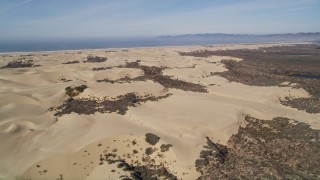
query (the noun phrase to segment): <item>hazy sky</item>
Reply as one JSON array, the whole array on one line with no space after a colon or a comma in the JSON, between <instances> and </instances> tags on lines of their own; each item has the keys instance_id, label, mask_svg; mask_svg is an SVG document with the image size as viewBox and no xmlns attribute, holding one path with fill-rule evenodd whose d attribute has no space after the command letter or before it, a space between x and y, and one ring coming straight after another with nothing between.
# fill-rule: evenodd
<instances>
[{"instance_id":1,"label":"hazy sky","mask_svg":"<svg viewBox=\"0 0 320 180\"><path fill-rule=\"evenodd\" d=\"M208 33L239 33L256 34L273 33L320 32L320 0L203 0L0 0L0 39L14 38L71 37L122 37L151 36L175 34Z\"/></svg>"}]
</instances>

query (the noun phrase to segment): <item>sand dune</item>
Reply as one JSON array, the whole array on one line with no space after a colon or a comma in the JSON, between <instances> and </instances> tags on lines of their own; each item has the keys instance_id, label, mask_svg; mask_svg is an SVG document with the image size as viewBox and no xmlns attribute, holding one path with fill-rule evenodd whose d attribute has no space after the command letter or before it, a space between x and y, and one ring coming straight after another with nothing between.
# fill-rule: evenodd
<instances>
[{"instance_id":1,"label":"sand dune","mask_svg":"<svg viewBox=\"0 0 320 180\"><path fill-rule=\"evenodd\" d=\"M107 164L104 160L106 154L110 153L132 165L148 166L152 164L165 167L171 174L176 176L180 179L196 179L200 174L195 169L195 161L206 142L205 136L217 142L225 145L230 137L237 132L239 125L248 113L255 118L270 119L277 117L286 117L310 124L312 128L320 129L320 114L312 114L280 104L280 99L289 95L293 97L309 97L308 92L301 88L293 88L289 85L282 87L259 87L230 82L227 79L211 74L227 70L220 60L232 59L240 62L239 58L220 56L214 56L207 58L180 56L178 51L189 51L201 49L235 49L244 48L251 49L274 45L235 45L215 47L190 47L142 48L129 49L125 51L117 48L114 53L102 50L77 52L79 51L45 53L37 53L27 57L40 66L24 68L6 68L0 70L0 179L55 179L59 178L70 179L118 179L122 175L130 176L131 171L123 171L117 167L120 162ZM105 98L111 100L131 92L141 96L160 97L170 93L168 97L156 100L147 100L129 107L125 114L120 114L115 112L109 113L80 114L74 113L55 116L55 112L48 109L62 105L69 98L65 91L65 87L87 85L88 88L73 99L92 98L100 99ZM145 81L136 80L110 83L96 81L106 79L116 81L122 78L134 79L144 75L144 71L136 68L124 67L129 62L138 62L142 66L148 66L165 67L162 71L163 75L175 79L201 85L206 88L207 92L199 92L185 91L178 88L168 88L155 81L152 75ZM21 58L19 54L1 55L0 66L5 66L8 62ZM145 141L145 133L153 133L161 138L156 145L151 145ZM100 63L82 63L89 56L107 57L108 61ZM161 145L173 145L161 153ZM150 155L146 155L146 148L156 151ZM62 64L74 60L80 61L74 64ZM109 67L104 70L91 70L100 67Z\"/></svg>"}]
</instances>

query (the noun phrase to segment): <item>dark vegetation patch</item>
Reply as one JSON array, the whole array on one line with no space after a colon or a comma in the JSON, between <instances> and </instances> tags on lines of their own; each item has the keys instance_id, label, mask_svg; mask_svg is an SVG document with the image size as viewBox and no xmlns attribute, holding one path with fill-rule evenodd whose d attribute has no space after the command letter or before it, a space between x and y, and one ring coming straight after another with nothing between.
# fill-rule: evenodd
<instances>
[{"instance_id":1,"label":"dark vegetation patch","mask_svg":"<svg viewBox=\"0 0 320 180\"><path fill-rule=\"evenodd\" d=\"M160 146L161 152L164 152L169 151L170 147L172 147L172 145L170 144L163 144Z\"/></svg>"},{"instance_id":2,"label":"dark vegetation patch","mask_svg":"<svg viewBox=\"0 0 320 180\"><path fill-rule=\"evenodd\" d=\"M79 86L70 86L65 88L66 93L69 97L73 97L78 95L84 91L87 87L87 85L83 85Z\"/></svg>"},{"instance_id":3,"label":"dark vegetation patch","mask_svg":"<svg viewBox=\"0 0 320 180\"><path fill-rule=\"evenodd\" d=\"M127 94L116 97L116 100L111 100L106 97L102 98L103 99L90 98L86 98L76 99L70 98L64 102L65 103L57 107L53 107L48 110L52 111L56 111L55 116L61 116L65 114L69 114L73 112L79 114L93 114L96 112L104 113L108 113L115 112L119 114L124 115L128 109L128 107L133 107L139 104L140 103L150 101L157 101L160 99L166 98L170 96L172 94L168 94L161 96L156 97L154 96L140 96L134 93L127 93Z\"/></svg>"},{"instance_id":4,"label":"dark vegetation patch","mask_svg":"<svg viewBox=\"0 0 320 180\"><path fill-rule=\"evenodd\" d=\"M61 64L73 64L80 63L80 62L76 60L74 61L69 61Z\"/></svg>"},{"instance_id":5,"label":"dark vegetation patch","mask_svg":"<svg viewBox=\"0 0 320 180\"><path fill-rule=\"evenodd\" d=\"M68 82L72 81L72 80L64 78L59 79L63 82Z\"/></svg>"},{"instance_id":6,"label":"dark vegetation patch","mask_svg":"<svg viewBox=\"0 0 320 180\"><path fill-rule=\"evenodd\" d=\"M82 61L85 63L99 63L104 62L108 60L106 57L91 56L88 56L86 61Z\"/></svg>"},{"instance_id":7,"label":"dark vegetation patch","mask_svg":"<svg viewBox=\"0 0 320 180\"><path fill-rule=\"evenodd\" d=\"M150 145L154 145L157 144L160 139L160 137L152 133L147 133L145 136L145 141L149 143Z\"/></svg>"},{"instance_id":8,"label":"dark vegetation patch","mask_svg":"<svg viewBox=\"0 0 320 180\"><path fill-rule=\"evenodd\" d=\"M95 67L91 69L93 70L91 71L98 71L110 69L114 68L112 67Z\"/></svg>"},{"instance_id":9,"label":"dark vegetation patch","mask_svg":"<svg viewBox=\"0 0 320 180\"><path fill-rule=\"evenodd\" d=\"M25 55L20 55L20 57L30 57L34 55L32 54L23 54Z\"/></svg>"},{"instance_id":10,"label":"dark vegetation patch","mask_svg":"<svg viewBox=\"0 0 320 180\"><path fill-rule=\"evenodd\" d=\"M311 113L319 113L320 101L320 97L302 98L296 98L292 99L288 97L283 100L281 100L281 103L284 105L290 106L297 109L302 110L306 110L306 112ZM309 108L306 108L307 107Z\"/></svg>"},{"instance_id":11,"label":"dark vegetation patch","mask_svg":"<svg viewBox=\"0 0 320 180\"><path fill-rule=\"evenodd\" d=\"M110 164L118 163L117 168L124 170L122 171L130 172L130 177L128 176L122 176L119 178L123 180L126 179L141 180L145 179L149 180L164 179L177 180L177 177L168 171L164 166L156 165L136 165L138 166L131 165L124 160L120 159L116 160L109 159L111 158L106 158L105 161L106 161Z\"/></svg>"},{"instance_id":12,"label":"dark vegetation patch","mask_svg":"<svg viewBox=\"0 0 320 180\"><path fill-rule=\"evenodd\" d=\"M153 80L158 83L162 85L166 88L181 89L179 90L188 91L197 92L206 93L208 92L206 88L202 85L189 82L183 81L184 80L173 79L169 76L156 76Z\"/></svg>"},{"instance_id":13,"label":"dark vegetation patch","mask_svg":"<svg viewBox=\"0 0 320 180\"><path fill-rule=\"evenodd\" d=\"M196 168L201 174L200 179L320 179L320 131L312 129L307 124L280 117L269 120L260 120L246 115L244 124L239 128L238 133L232 136L229 140L226 146L213 142L207 137L207 145L200 154L200 158L196 162Z\"/></svg>"},{"instance_id":14,"label":"dark vegetation patch","mask_svg":"<svg viewBox=\"0 0 320 180\"><path fill-rule=\"evenodd\" d=\"M155 148L149 147L145 149L145 153L146 155L150 155L154 153L157 149Z\"/></svg>"},{"instance_id":15,"label":"dark vegetation patch","mask_svg":"<svg viewBox=\"0 0 320 180\"><path fill-rule=\"evenodd\" d=\"M207 50L201 50L189 52L180 52L180 55L185 56L205 57L209 57L214 55L219 56L229 56L241 58L244 60L238 62L231 60L224 60L222 62L229 71L214 73L211 75L219 75L231 81L239 82L247 85L262 86L280 86L283 82L287 81L298 84L297 88L301 87L307 91L312 95L313 100L306 98L293 99L287 100L284 104L292 107L296 107L295 103L300 102L299 108L308 111L306 112L320 113L320 107L318 103L314 108L314 103L308 103L304 101L313 101L320 98L320 52L315 44L304 44L306 45L285 46L281 46L262 48L251 50L247 49L211 51Z\"/></svg>"},{"instance_id":16,"label":"dark vegetation patch","mask_svg":"<svg viewBox=\"0 0 320 180\"><path fill-rule=\"evenodd\" d=\"M160 165L156 164L156 160L151 158L149 155L153 153L158 149L151 147L146 149L146 155L142 155L141 160L130 160L130 158L138 153L138 152L135 148L131 154L126 154L121 156L115 152L109 153L107 151L103 151L99 158L99 165L108 164L114 164L120 170L126 172L130 175L120 175L118 170L119 179L134 179L132 180L150 179L154 180L159 179L167 179L174 180L179 179L174 175L167 169L163 163ZM150 134L150 137L158 139L160 139L159 137L153 134ZM132 145L137 145L136 139L132 141ZM117 171L111 171L113 173ZM166 164L168 162L163 162ZM158 155L159 157L159 152Z\"/></svg>"},{"instance_id":17,"label":"dark vegetation patch","mask_svg":"<svg viewBox=\"0 0 320 180\"><path fill-rule=\"evenodd\" d=\"M34 60L26 60L23 58L9 62L6 66L1 67L4 68L21 68L34 67L41 66L39 65L35 65L33 61Z\"/></svg>"},{"instance_id":18,"label":"dark vegetation patch","mask_svg":"<svg viewBox=\"0 0 320 180\"><path fill-rule=\"evenodd\" d=\"M101 80L97 80L97 82L105 82L113 84L116 83L121 83L119 84L124 83L131 83L132 81L136 81L140 80L136 78L131 78L127 76L126 77L115 80L111 80L106 78Z\"/></svg>"},{"instance_id":19,"label":"dark vegetation patch","mask_svg":"<svg viewBox=\"0 0 320 180\"><path fill-rule=\"evenodd\" d=\"M184 81L183 80L173 79L172 77L163 75L163 74L162 70L166 68L163 67L147 66L140 65L139 61L135 62L132 62L128 63L124 66L118 66L121 68L134 68L143 70L144 74L145 75L134 78L131 78L127 77L116 80L112 80L108 79L97 80L97 82L119 83L121 83L135 81L143 81L150 80L160 84L166 88L168 88L179 89L185 91L200 92L204 93L208 92L205 86L198 84L193 83Z\"/></svg>"}]
</instances>

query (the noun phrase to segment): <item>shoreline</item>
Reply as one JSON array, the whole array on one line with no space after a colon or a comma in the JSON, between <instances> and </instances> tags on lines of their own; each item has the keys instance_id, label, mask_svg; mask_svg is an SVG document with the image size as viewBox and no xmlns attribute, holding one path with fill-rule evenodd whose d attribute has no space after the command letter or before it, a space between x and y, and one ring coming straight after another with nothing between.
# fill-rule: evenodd
<instances>
[{"instance_id":1,"label":"shoreline","mask_svg":"<svg viewBox=\"0 0 320 180\"><path fill-rule=\"evenodd\" d=\"M29 51L23 52L25 51L19 52L0 52L0 55L19 54L28 54L32 53L33 54L52 53L71 52L82 51L86 51L86 52L90 51L94 51L113 50L134 49L143 49L162 48L174 48L193 47L200 47L198 46L205 47L217 47L221 46L221 47L225 46L244 45L260 45L277 44L281 45L292 44L305 44L314 43L311 41L294 41L290 42L279 42L251 43L241 43L237 44L237 43L225 44L221 44L201 45L188 45L168 46L144 46L138 47L118 48L112 48L84 49L66 50L38 51Z\"/></svg>"}]
</instances>

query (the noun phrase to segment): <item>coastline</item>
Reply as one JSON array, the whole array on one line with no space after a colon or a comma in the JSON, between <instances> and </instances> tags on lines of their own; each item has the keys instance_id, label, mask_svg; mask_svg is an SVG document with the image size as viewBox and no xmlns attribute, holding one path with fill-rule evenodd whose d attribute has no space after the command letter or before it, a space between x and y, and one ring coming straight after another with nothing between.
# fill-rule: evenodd
<instances>
[{"instance_id":1,"label":"coastline","mask_svg":"<svg viewBox=\"0 0 320 180\"><path fill-rule=\"evenodd\" d=\"M20 54L28 54L33 53L31 54L44 53L49 53L66 52L85 51L94 51L113 50L133 49L140 49L159 48L176 48L189 47L208 46L223 46L242 45L247 45L272 44L286 45L287 44L305 44L312 43L312 41L292 41L288 42L272 42L248 43L235 43L227 44L229 43L223 44L202 45L181 45L173 46L175 45L169 46L149 46L133 47L113 48L107 48L89 49L85 49L65 50L55 50L49 51L51 50L37 51L29 51L23 52L25 51L17 52L0 52L0 55Z\"/></svg>"}]
</instances>

